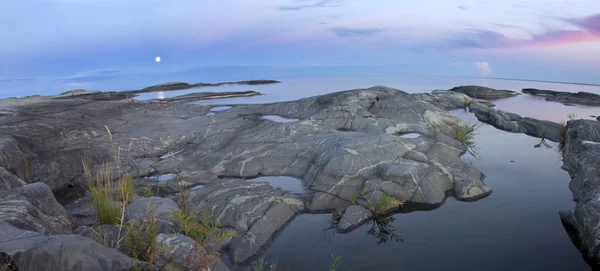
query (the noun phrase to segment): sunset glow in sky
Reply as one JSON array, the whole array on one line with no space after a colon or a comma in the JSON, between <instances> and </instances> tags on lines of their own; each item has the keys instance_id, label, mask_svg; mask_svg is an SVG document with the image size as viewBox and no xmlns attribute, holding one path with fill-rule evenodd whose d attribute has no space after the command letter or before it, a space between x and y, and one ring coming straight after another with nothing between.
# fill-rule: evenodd
<instances>
[{"instance_id":1,"label":"sunset glow in sky","mask_svg":"<svg viewBox=\"0 0 600 271\"><path fill-rule=\"evenodd\" d=\"M216 1L194 0L2 0L0 4L0 80L57 75L100 74L108 71L174 69L185 67L243 65L325 66L329 65L376 66L394 65L401 68L397 72L423 75L462 76L479 76L566 81L600 84L600 0L373 0L252 0L242 1L222 0ZM162 58L160 65L155 61L156 55Z\"/></svg>"}]
</instances>

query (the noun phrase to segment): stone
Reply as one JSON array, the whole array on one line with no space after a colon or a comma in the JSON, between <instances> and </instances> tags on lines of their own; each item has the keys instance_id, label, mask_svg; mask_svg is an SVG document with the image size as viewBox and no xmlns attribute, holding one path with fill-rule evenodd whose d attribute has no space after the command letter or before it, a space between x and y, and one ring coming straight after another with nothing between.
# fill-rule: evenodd
<instances>
[{"instance_id":1,"label":"stone","mask_svg":"<svg viewBox=\"0 0 600 271\"><path fill-rule=\"evenodd\" d=\"M56 200L49 187L43 183L33 183L10 190L0 190L0 221L4 221L17 227L45 234L50 234L71 233L71 219L66 211Z\"/></svg>"},{"instance_id":2,"label":"stone","mask_svg":"<svg viewBox=\"0 0 600 271\"><path fill-rule=\"evenodd\" d=\"M23 181L13 174L2 167L0 167L0 190L5 189L11 189L19 187L26 185L26 182Z\"/></svg>"},{"instance_id":3,"label":"stone","mask_svg":"<svg viewBox=\"0 0 600 271\"><path fill-rule=\"evenodd\" d=\"M548 101L553 101L562 103L566 105L572 105L574 104L592 106L600 106L600 95L592 93L586 92L576 92L578 93L556 91L550 90L545 90L530 88L525 88L521 92L528 94L541 97Z\"/></svg>"},{"instance_id":4,"label":"stone","mask_svg":"<svg viewBox=\"0 0 600 271\"><path fill-rule=\"evenodd\" d=\"M168 198L154 197L147 198L134 198L134 200L127 205L125 214L126 220L139 219L147 218L152 214L170 213L171 212L180 210L177 204L173 200Z\"/></svg>"},{"instance_id":5,"label":"stone","mask_svg":"<svg viewBox=\"0 0 600 271\"><path fill-rule=\"evenodd\" d=\"M455 87L449 90L450 91L462 93L474 98L490 100L513 97L519 95L519 93L513 91L507 90L501 90L480 86L475 86L463 86Z\"/></svg>"},{"instance_id":6,"label":"stone","mask_svg":"<svg viewBox=\"0 0 600 271\"><path fill-rule=\"evenodd\" d=\"M352 205L347 208L338 223L338 228L343 231L346 231L358 226L367 221L373 216L373 213L367 208L360 205Z\"/></svg>"},{"instance_id":7,"label":"stone","mask_svg":"<svg viewBox=\"0 0 600 271\"><path fill-rule=\"evenodd\" d=\"M218 270L229 270L221 261L218 253L208 253L201 244L198 243L191 238L184 235L163 234L161 233L156 238L158 255L156 261L156 266L165 266L171 263L175 266L179 267L183 267L187 270L198 270L205 269L214 270L214 267L218 267Z\"/></svg>"},{"instance_id":8,"label":"stone","mask_svg":"<svg viewBox=\"0 0 600 271\"><path fill-rule=\"evenodd\" d=\"M560 213L561 219L575 230L578 240L575 244L594 261L600 264L600 230L597 226L600 222L600 168L597 166L600 161L600 123L592 120L572 120L567 123L567 132L563 150L563 164L562 168L571 174L572 179L569 185L576 205L574 211L564 211Z\"/></svg>"},{"instance_id":9,"label":"stone","mask_svg":"<svg viewBox=\"0 0 600 271\"><path fill-rule=\"evenodd\" d=\"M136 266L143 266L144 263L133 259L126 256L114 249L102 246L95 241L85 237L77 235L55 235L47 236L37 232L20 229L0 221L0 251L9 255L12 259L12 264L17 267L19 271L56 270L100 270L105 271L133 269Z\"/></svg>"}]
</instances>

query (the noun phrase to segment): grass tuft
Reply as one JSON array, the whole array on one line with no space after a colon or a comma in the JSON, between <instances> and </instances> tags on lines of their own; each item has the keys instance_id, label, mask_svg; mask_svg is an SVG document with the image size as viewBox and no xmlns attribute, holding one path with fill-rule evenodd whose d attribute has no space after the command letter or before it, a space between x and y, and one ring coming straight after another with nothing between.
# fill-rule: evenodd
<instances>
[{"instance_id":1,"label":"grass tuft","mask_svg":"<svg viewBox=\"0 0 600 271\"><path fill-rule=\"evenodd\" d=\"M156 245L157 227L155 221L155 215L153 212L146 223L137 220L133 220L129 223L125 237L125 243L130 254L134 258L140 260L147 261L152 264L154 263L156 252L155 254Z\"/></svg>"},{"instance_id":2,"label":"grass tuft","mask_svg":"<svg viewBox=\"0 0 600 271\"><path fill-rule=\"evenodd\" d=\"M455 127L454 131L454 135L455 139L463 143L467 147L467 151L474 157L479 157L475 142L476 132L480 127L478 123L474 124L468 123L466 127L460 126Z\"/></svg>"},{"instance_id":3,"label":"grass tuft","mask_svg":"<svg viewBox=\"0 0 600 271\"><path fill-rule=\"evenodd\" d=\"M111 175L111 169L104 165L101 170L97 173L95 178L93 178L90 170L85 160L82 160L83 167L85 176L88 182L88 191L93 201L98 221L102 224L117 224L121 215L121 211L117 201L117 197Z\"/></svg>"},{"instance_id":4,"label":"grass tuft","mask_svg":"<svg viewBox=\"0 0 600 271\"><path fill-rule=\"evenodd\" d=\"M375 217L380 216L381 216L391 209L397 208L403 205L405 201L399 201L397 200L385 193L383 193L383 195L372 201L367 199L367 203L369 208Z\"/></svg>"}]
</instances>

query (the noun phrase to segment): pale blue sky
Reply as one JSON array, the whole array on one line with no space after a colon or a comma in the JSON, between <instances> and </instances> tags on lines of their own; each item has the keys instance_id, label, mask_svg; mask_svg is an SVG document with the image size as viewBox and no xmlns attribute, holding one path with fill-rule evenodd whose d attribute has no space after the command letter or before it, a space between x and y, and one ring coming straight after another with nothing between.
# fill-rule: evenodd
<instances>
[{"instance_id":1,"label":"pale blue sky","mask_svg":"<svg viewBox=\"0 0 600 271\"><path fill-rule=\"evenodd\" d=\"M600 1L594 0L292 0L167 0L2 0L0 5L0 82L16 83L15 79L53 78L63 80L65 84L112 78L128 74L165 74L213 66L271 66L271 71L281 65L297 67L306 75L317 75L331 65L342 74L347 65L372 67L362 69L372 72L452 76L482 76L580 82L600 84ZM155 56L161 56L161 63L154 62Z\"/></svg>"}]
</instances>

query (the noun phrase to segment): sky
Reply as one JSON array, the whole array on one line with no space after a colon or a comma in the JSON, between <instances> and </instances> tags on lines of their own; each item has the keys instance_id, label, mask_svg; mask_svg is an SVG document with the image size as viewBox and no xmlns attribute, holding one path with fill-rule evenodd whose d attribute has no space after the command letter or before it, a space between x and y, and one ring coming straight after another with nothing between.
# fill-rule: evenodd
<instances>
[{"instance_id":1,"label":"sky","mask_svg":"<svg viewBox=\"0 0 600 271\"><path fill-rule=\"evenodd\" d=\"M163 75L197 71L224 76L234 70L238 72L234 77L261 76L255 71L265 71L263 77L294 74L300 76L332 73L395 73L407 75L462 76L526 79L600 84L600 0L293 0L164 0L1 0L0 5L0 83L16 85L40 79L60 81L65 89L74 88L90 80L106 80L122 76ZM156 55L161 57L161 63L154 62Z\"/></svg>"}]
</instances>

